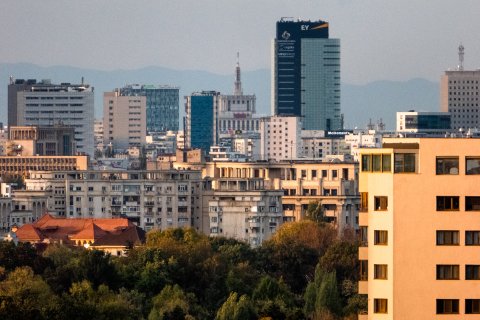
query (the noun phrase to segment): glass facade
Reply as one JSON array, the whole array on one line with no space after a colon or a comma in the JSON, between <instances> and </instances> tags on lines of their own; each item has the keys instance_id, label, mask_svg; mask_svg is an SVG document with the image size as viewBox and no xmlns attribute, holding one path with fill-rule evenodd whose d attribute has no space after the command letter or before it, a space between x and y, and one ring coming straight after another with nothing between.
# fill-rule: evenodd
<instances>
[{"instance_id":1,"label":"glass facade","mask_svg":"<svg viewBox=\"0 0 480 320\"><path fill-rule=\"evenodd\" d=\"M448 115L405 115L405 129L420 129L424 130L433 129L437 129L450 130L451 126L451 115L447 114Z\"/></svg>"},{"instance_id":2,"label":"glass facade","mask_svg":"<svg viewBox=\"0 0 480 320\"><path fill-rule=\"evenodd\" d=\"M132 96L146 96L146 121L147 133L155 132L178 131L179 127L179 88L177 87L145 85L130 85L120 89L121 95Z\"/></svg>"},{"instance_id":3,"label":"glass facade","mask_svg":"<svg viewBox=\"0 0 480 320\"><path fill-rule=\"evenodd\" d=\"M189 128L190 146L193 148L201 148L205 153L209 152L210 148L214 143L214 133L215 129L214 122L214 95L205 93L201 95L192 95L190 98L190 106L188 111L187 109L187 117L189 117Z\"/></svg>"}]
</instances>

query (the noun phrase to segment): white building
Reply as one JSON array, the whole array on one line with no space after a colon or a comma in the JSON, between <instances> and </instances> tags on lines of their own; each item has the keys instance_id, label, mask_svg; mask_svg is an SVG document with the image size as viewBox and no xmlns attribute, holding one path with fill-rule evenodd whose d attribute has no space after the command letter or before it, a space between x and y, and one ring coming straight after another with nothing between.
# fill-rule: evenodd
<instances>
[{"instance_id":1,"label":"white building","mask_svg":"<svg viewBox=\"0 0 480 320\"><path fill-rule=\"evenodd\" d=\"M133 147L138 147L146 144L146 96L121 96L119 90L116 91L104 93L103 106L104 136L105 143L113 145L114 150L124 150Z\"/></svg>"},{"instance_id":2,"label":"white building","mask_svg":"<svg viewBox=\"0 0 480 320\"><path fill-rule=\"evenodd\" d=\"M343 138L346 132L340 131L340 135L336 135L326 136L325 131L321 130L302 130L301 134L302 144L302 157L313 159L320 159L330 155L341 155L350 154L350 147L345 142Z\"/></svg>"},{"instance_id":3,"label":"white building","mask_svg":"<svg viewBox=\"0 0 480 320\"><path fill-rule=\"evenodd\" d=\"M270 160L274 161L289 160L295 159L301 156L302 145L301 144L301 123L299 117L278 116L262 117L260 124L260 156L261 160Z\"/></svg>"},{"instance_id":4,"label":"white building","mask_svg":"<svg viewBox=\"0 0 480 320\"><path fill-rule=\"evenodd\" d=\"M41 127L52 126L56 124L60 124L75 127L75 138L77 151L81 153L85 153L93 157L94 153L94 89L87 84L77 84L63 83L59 85L50 83L50 80L43 80L39 83L33 84L26 90L17 92L16 107L16 126L37 126Z\"/></svg>"},{"instance_id":5,"label":"white building","mask_svg":"<svg viewBox=\"0 0 480 320\"><path fill-rule=\"evenodd\" d=\"M351 153L356 161L359 161L359 148L377 148L381 147L382 143L382 134L374 130L369 130L365 132L361 131L354 133L350 133L345 136L345 142L350 145Z\"/></svg>"},{"instance_id":6,"label":"white building","mask_svg":"<svg viewBox=\"0 0 480 320\"><path fill-rule=\"evenodd\" d=\"M94 140L95 148L98 150L103 151L104 149L104 138L103 123L103 119L95 119L94 122Z\"/></svg>"}]
</instances>

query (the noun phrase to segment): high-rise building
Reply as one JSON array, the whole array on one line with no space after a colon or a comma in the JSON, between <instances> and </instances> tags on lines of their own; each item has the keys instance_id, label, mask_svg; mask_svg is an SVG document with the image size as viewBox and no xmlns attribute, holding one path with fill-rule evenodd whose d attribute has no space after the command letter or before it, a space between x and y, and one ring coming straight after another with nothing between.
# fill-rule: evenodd
<instances>
[{"instance_id":1,"label":"high-rise building","mask_svg":"<svg viewBox=\"0 0 480 320\"><path fill-rule=\"evenodd\" d=\"M272 43L272 114L277 115L286 115L302 117L303 130L337 130L342 129L342 122L340 100L340 39L329 39L329 23L322 21L305 21L282 18L276 25L276 37Z\"/></svg>"},{"instance_id":2,"label":"high-rise building","mask_svg":"<svg viewBox=\"0 0 480 320\"><path fill-rule=\"evenodd\" d=\"M121 149L125 150L131 147L139 147L146 143L146 96L122 96L118 90L117 91L104 93L103 109L104 113L103 119L104 123L104 143L108 145L111 143L113 148L117 150Z\"/></svg>"},{"instance_id":3,"label":"high-rise building","mask_svg":"<svg viewBox=\"0 0 480 320\"><path fill-rule=\"evenodd\" d=\"M18 79L14 80L11 76L8 88L8 127L14 126L18 126L17 119L17 92L22 91L30 90L32 86L36 84L36 79L30 79L26 80L22 79Z\"/></svg>"},{"instance_id":4,"label":"high-rise building","mask_svg":"<svg viewBox=\"0 0 480 320\"><path fill-rule=\"evenodd\" d=\"M451 112L451 128L455 130L461 129L466 131L471 128L480 128L480 109L479 104L480 92L479 88L480 76L480 69L468 71L464 69L463 65L464 53L464 48L461 44L459 47L459 64L456 70L447 70L441 78L441 112Z\"/></svg>"},{"instance_id":5,"label":"high-rise building","mask_svg":"<svg viewBox=\"0 0 480 320\"><path fill-rule=\"evenodd\" d=\"M480 312L480 293L477 286L480 276L480 257L478 253L480 242L480 224L478 218L480 203L477 186L480 181L480 151L478 138L383 138L383 148L366 148L361 150L361 161L359 181L361 204L359 222L362 239L359 251L360 271L359 294L368 294L368 315L362 314L358 319L439 319L445 317L449 319L467 319Z\"/></svg>"},{"instance_id":6,"label":"high-rise building","mask_svg":"<svg viewBox=\"0 0 480 320\"><path fill-rule=\"evenodd\" d=\"M301 156L302 147L301 132L301 122L299 117L287 116L273 116L262 118L260 124L260 157L262 160L283 161L296 159Z\"/></svg>"},{"instance_id":7,"label":"high-rise building","mask_svg":"<svg viewBox=\"0 0 480 320\"><path fill-rule=\"evenodd\" d=\"M179 127L179 88L170 86L141 85L135 84L120 88L120 94L123 96L146 96L146 125L148 133L172 131L178 131Z\"/></svg>"},{"instance_id":8,"label":"high-rise building","mask_svg":"<svg viewBox=\"0 0 480 320\"><path fill-rule=\"evenodd\" d=\"M210 147L217 144L218 134L217 120L218 118L218 109L220 93L215 91L204 91L200 92L196 92L189 96L185 96L186 126L186 140L188 148L199 148L205 153L209 153Z\"/></svg>"},{"instance_id":9,"label":"high-rise building","mask_svg":"<svg viewBox=\"0 0 480 320\"><path fill-rule=\"evenodd\" d=\"M83 153L93 156L94 152L94 140L93 136L94 122L94 88L87 84L72 84L68 83L52 84L50 80L43 80L37 83L36 81L30 80L24 85L18 83L22 80L18 80L9 84L9 125L14 124L18 126L37 126L41 127L54 126L59 124L75 128L75 139L77 151Z\"/></svg>"}]
</instances>

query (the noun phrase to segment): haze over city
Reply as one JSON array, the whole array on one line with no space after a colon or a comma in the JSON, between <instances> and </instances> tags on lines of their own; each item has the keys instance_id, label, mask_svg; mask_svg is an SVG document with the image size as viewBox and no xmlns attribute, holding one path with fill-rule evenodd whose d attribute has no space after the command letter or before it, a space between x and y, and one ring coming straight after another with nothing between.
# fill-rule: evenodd
<instances>
[{"instance_id":1,"label":"haze over city","mask_svg":"<svg viewBox=\"0 0 480 320\"><path fill-rule=\"evenodd\" d=\"M291 1L279 0L252 1L190 1L100 1L90 0L73 2L28 0L24 1L3 1L0 5L0 63L32 63L42 66L65 65L102 70L135 69L150 66L160 66L175 69L201 70L222 74L231 74L236 52L240 51L243 70L270 69L270 44L274 34L274 22L283 16L306 19L330 21L330 37L341 38L342 83L363 84L378 80L406 80L419 77L437 82L442 71L456 66L457 60L456 48L461 41L466 48L465 68L476 69L480 64L473 59L480 55L480 44L476 30L480 30L480 4L476 0L458 1L384 1L378 0L356 1Z\"/></svg>"}]
</instances>

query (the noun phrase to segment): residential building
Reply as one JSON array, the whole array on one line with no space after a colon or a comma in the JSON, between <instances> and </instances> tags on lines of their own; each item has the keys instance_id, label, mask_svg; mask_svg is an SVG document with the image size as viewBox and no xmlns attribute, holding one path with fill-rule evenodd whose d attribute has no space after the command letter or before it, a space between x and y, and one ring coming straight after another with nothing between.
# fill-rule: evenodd
<instances>
[{"instance_id":1,"label":"residential building","mask_svg":"<svg viewBox=\"0 0 480 320\"><path fill-rule=\"evenodd\" d=\"M280 190L269 190L265 189L263 179L259 178L253 179L238 179L225 178L214 180L212 185L213 189L213 197L208 202L209 207L210 229L210 236L222 236L239 240L247 243L254 247L261 245L263 241L267 240L273 235L283 222L282 198L283 192Z\"/></svg>"},{"instance_id":2,"label":"residential building","mask_svg":"<svg viewBox=\"0 0 480 320\"><path fill-rule=\"evenodd\" d=\"M122 96L146 96L146 129L148 134L155 132L165 132L170 130L175 131L179 131L179 87L164 85L154 86L156 85L146 85L132 84L119 89Z\"/></svg>"},{"instance_id":3,"label":"residential building","mask_svg":"<svg viewBox=\"0 0 480 320\"><path fill-rule=\"evenodd\" d=\"M111 144L114 150L123 151L131 147L139 147L146 144L146 126L147 122L146 117L146 96L125 96L120 94L120 89L112 92L105 92L104 95L103 103L104 143Z\"/></svg>"},{"instance_id":4,"label":"residential building","mask_svg":"<svg viewBox=\"0 0 480 320\"><path fill-rule=\"evenodd\" d=\"M95 119L94 122L94 141L95 149L103 152L103 151L105 147L104 138L104 134L103 119Z\"/></svg>"},{"instance_id":5,"label":"residential building","mask_svg":"<svg viewBox=\"0 0 480 320\"><path fill-rule=\"evenodd\" d=\"M32 223L26 224L15 230L16 239L20 242L29 242L33 244L61 244L73 246L82 246L87 249L103 250L115 256L125 256L129 248L142 245L145 241L145 232L127 219L122 218L110 219L99 219L85 218L67 219L54 217L49 214L45 214L37 221Z\"/></svg>"},{"instance_id":6,"label":"residential building","mask_svg":"<svg viewBox=\"0 0 480 320\"><path fill-rule=\"evenodd\" d=\"M362 314L358 319L467 319L480 313L480 293L477 288L480 277L480 259L477 248L480 243L480 227L478 216L480 201L477 187L480 181L480 145L477 138L384 138L382 148L366 148L361 150L361 166L359 187L361 198L360 227L363 245L359 248L360 271L359 294L368 294L368 315Z\"/></svg>"},{"instance_id":7,"label":"residential building","mask_svg":"<svg viewBox=\"0 0 480 320\"><path fill-rule=\"evenodd\" d=\"M407 112L397 112L396 130L397 132L412 133L445 133L451 131L451 114L447 112L417 112L412 110Z\"/></svg>"},{"instance_id":8,"label":"residential building","mask_svg":"<svg viewBox=\"0 0 480 320\"><path fill-rule=\"evenodd\" d=\"M301 139L301 123L299 117L283 116L272 116L268 117L262 118L260 124L260 159L263 160L279 161L284 160L291 160L299 158L301 155L302 150Z\"/></svg>"},{"instance_id":9,"label":"residential building","mask_svg":"<svg viewBox=\"0 0 480 320\"><path fill-rule=\"evenodd\" d=\"M220 98L220 93L215 91L204 91L192 93L190 96L185 96L186 128L186 132L187 136L186 141L188 148L200 148L205 154L209 151L211 146L218 144L218 128L217 124L218 114L218 109Z\"/></svg>"},{"instance_id":10,"label":"residential building","mask_svg":"<svg viewBox=\"0 0 480 320\"><path fill-rule=\"evenodd\" d=\"M376 148L381 147L382 141L382 134L377 131L373 130L369 130L365 131L361 130L345 135L345 143L350 146L350 150L351 154L354 158L354 160L358 162L360 160L359 151L362 148Z\"/></svg>"},{"instance_id":11,"label":"residential building","mask_svg":"<svg viewBox=\"0 0 480 320\"><path fill-rule=\"evenodd\" d=\"M88 156L0 156L0 177L7 176L7 175L28 178L32 172L39 171L48 171L71 170L86 170L88 167Z\"/></svg>"},{"instance_id":12,"label":"residential building","mask_svg":"<svg viewBox=\"0 0 480 320\"><path fill-rule=\"evenodd\" d=\"M306 21L283 18L276 23L276 37L272 43L272 114L276 115L301 117L303 129L310 130L338 130L343 128L340 101L340 40L329 38L329 23L324 21Z\"/></svg>"},{"instance_id":13,"label":"residential building","mask_svg":"<svg viewBox=\"0 0 480 320\"><path fill-rule=\"evenodd\" d=\"M349 155L351 152L350 146L345 142L344 136L350 132L348 131L330 131L326 132L322 130L302 130L301 133L302 157L312 159L320 159L330 155Z\"/></svg>"},{"instance_id":14,"label":"residential building","mask_svg":"<svg viewBox=\"0 0 480 320\"><path fill-rule=\"evenodd\" d=\"M459 65L456 70L447 70L441 78L440 89L441 93L440 95L441 111L451 113L451 129L458 130L468 131L468 129L480 128L480 121L479 117L480 113L479 101L480 95L479 85L480 79L480 70L464 70L463 64L464 52L464 48L461 44L459 47Z\"/></svg>"},{"instance_id":15,"label":"residential building","mask_svg":"<svg viewBox=\"0 0 480 320\"><path fill-rule=\"evenodd\" d=\"M52 84L50 80L43 80L38 83L31 81L31 84L22 85L18 85L14 83L9 85L9 111L9 115L16 116L15 120L9 118L9 122L17 126L36 126L40 127L53 126L58 124L73 127L75 131L75 140L77 151L93 157L94 151L94 140L93 136L94 114L94 89L87 84L72 84L68 83L56 84Z\"/></svg>"}]
</instances>

